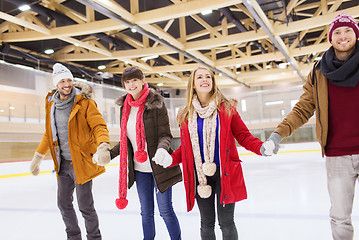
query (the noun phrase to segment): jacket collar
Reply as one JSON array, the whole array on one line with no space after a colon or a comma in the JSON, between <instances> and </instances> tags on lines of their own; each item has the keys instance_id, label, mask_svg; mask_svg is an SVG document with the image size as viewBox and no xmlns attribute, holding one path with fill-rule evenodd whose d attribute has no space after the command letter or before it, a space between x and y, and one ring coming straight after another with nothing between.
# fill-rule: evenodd
<instances>
[{"instance_id":1,"label":"jacket collar","mask_svg":"<svg viewBox=\"0 0 359 240\"><path fill-rule=\"evenodd\" d=\"M74 89L76 92L75 103L82 99L91 99L92 97L92 88L91 86L81 82L75 82L74 85ZM48 93L47 98L49 102L53 101L54 99L54 95L57 90L58 89L53 89L52 91Z\"/></svg>"}]
</instances>

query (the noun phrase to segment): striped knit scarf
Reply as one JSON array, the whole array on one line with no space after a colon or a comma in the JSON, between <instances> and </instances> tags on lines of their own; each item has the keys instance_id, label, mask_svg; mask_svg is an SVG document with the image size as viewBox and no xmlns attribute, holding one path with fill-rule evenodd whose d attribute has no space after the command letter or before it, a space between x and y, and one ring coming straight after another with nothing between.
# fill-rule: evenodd
<instances>
[{"instance_id":1,"label":"striped knit scarf","mask_svg":"<svg viewBox=\"0 0 359 240\"><path fill-rule=\"evenodd\" d=\"M116 199L116 205L119 209L123 209L127 206L128 202L127 198L127 157L128 153L127 144L127 123L130 113L131 107L139 107L136 117L136 138L137 150L134 157L137 162L142 163L147 160L147 154L145 150L145 133L143 119L143 115L145 103L147 97L149 93L148 83L145 83L141 94L138 99L134 101L131 94L127 94L124 104L122 112L121 125L120 148L120 158L119 181L119 198Z\"/></svg>"},{"instance_id":2,"label":"striped knit scarf","mask_svg":"<svg viewBox=\"0 0 359 240\"><path fill-rule=\"evenodd\" d=\"M201 198L208 198L211 194L211 187L207 184L207 180L206 176L213 176L216 171L216 165L214 162L214 155L215 143L217 120L217 115L218 113L215 99L211 101L208 106L202 107L195 95L192 102L195 111L189 119L189 125L188 125L194 157L195 165L196 170L199 183L197 190L198 193ZM203 126L203 141L204 163L202 164L197 126L197 114L204 119Z\"/></svg>"}]
</instances>

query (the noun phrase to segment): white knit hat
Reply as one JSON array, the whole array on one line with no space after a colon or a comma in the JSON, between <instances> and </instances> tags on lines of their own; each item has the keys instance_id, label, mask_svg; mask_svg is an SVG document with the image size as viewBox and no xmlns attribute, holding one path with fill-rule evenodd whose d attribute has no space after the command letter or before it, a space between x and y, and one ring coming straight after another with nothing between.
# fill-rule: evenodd
<instances>
[{"instance_id":1,"label":"white knit hat","mask_svg":"<svg viewBox=\"0 0 359 240\"><path fill-rule=\"evenodd\" d=\"M53 82L54 86L58 86L57 85L61 80L66 79L72 79L73 81L73 76L71 72L68 68L63 65L59 63L57 63L53 65L53 75L52 73Z\"/></svg>"}]
</instances>

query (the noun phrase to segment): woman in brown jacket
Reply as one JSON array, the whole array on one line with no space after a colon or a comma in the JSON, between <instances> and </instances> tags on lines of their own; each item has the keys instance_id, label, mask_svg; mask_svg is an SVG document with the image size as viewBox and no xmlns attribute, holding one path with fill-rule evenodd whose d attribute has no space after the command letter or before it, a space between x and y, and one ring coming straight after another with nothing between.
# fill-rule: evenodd
<instances>
[{"instance_id":1,"label":"woman in brown jacket","mask_svg":"<svg viewBox=\"0 0 359 240\"><path fill-rule=\"evenodd\" d=\"M157 202L161 217L164 219L167 229L172 240L176 240L181 239L181 233L179 223L172 206L172 186L182 180L182 173L178 166L171 168L165 168L150 160L154 157L160 157L164 155L163 152L169 151L172 137L169 124L168 114L161 95L154 91L149 89L147 84L144 80L144 76L141 70L132 67L127 69L123 72L122 79L122 85L126 88L127 94L118 98L115 103L121 107L121 132L120 141L115 147L111 149L111 159L120 155L119 192L119 197L116 201L116 204L119 209L123 209L128 205L127 194L127 187L131 187L136 180L136 186L141 206L141 212L143 232L145 240L155 238L154 205L154 190L156 193ZM128 185L127 184L127 171L129 176Z\"/></svg>"}]
</instances>

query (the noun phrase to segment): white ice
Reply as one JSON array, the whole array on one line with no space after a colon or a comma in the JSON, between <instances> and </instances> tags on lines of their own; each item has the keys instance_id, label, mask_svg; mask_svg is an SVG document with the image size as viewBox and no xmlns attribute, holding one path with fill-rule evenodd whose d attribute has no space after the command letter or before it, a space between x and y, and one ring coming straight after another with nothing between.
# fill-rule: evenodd
<instances>
[{"instance_id":1,"label":"white ice","mask_svg":"<svg viewBox=\"0 0 359 240\"><path fill-rule=\"evenodd\" d=\"M241 240L324 240L331 239L329 216L330 203L327 191L326 180L325 160L321 156L318 143L302 143L298 144L283 144L278 155L267 158L248 154L244 149L239 148L249 199L236 203L235 220ZM56 202L56 177L54 173L45 173L35 176L3 177L10 174L27 173L30 161L11 163L0 163L0 230L0 240L62 240L66 239L64 227ZM118 192L118 165L106 167L108 171L95 179L93 192L95 200L95 204L100 220L100 228L104 240L137 240L142 239L142 232L138 198L135 186L128 191L129 204L125 210L118 210L114 202ZM197 208L190 212L186 212L185 196L183 182L173 187L173 204L181 225L182 239L187 240L199 239L199 214ZM165 226L156 208L156 240L169 240ZM352 217L357 237L359 234L359 204L355 200ZM48 171L52 169L52 160L44 160L41 166L41 171ZM80 226L83 232L83 239L86 239L82 217L79 211L77 211ZM220 231L217 225L217 239L221 240ZM297 150L314 150L301 152Z\"/></svg>"}]
</instances>

